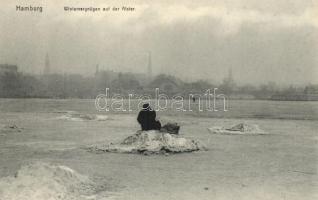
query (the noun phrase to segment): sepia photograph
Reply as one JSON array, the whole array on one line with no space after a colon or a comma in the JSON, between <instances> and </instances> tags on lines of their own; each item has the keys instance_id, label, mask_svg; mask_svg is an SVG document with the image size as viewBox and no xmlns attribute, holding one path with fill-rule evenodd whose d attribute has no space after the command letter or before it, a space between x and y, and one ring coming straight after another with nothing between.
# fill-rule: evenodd
<instances>
[{"instance_id":1,"label":"sepia photograph","mask_svg":"<svg viewBox=\"0 0 318 200\"><path fill-rule=\"evenodd\" d=\"M318 200L318 0L78 0L0 0L0 200L219 200Z\"/></svg>"}]
</instances>

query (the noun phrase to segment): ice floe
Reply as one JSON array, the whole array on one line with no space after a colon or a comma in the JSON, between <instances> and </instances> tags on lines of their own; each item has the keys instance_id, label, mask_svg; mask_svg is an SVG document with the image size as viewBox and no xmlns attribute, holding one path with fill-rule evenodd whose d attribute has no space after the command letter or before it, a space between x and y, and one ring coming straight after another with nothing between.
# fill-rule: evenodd
<instances>
[{"instance_id":1,"label":"ice floe","mask_svg":"<svg viewBox=\"0 0 318 200\"><path fill-rule=\"evenodd\" d=\"M235 135L254 134L266 134L266 132L264 130L260 129L258 125L254 124L240 123L238 124L228 128L222 127L216 127L208 128L209 132L215 134Z\"/></svg>"}]
</instances>

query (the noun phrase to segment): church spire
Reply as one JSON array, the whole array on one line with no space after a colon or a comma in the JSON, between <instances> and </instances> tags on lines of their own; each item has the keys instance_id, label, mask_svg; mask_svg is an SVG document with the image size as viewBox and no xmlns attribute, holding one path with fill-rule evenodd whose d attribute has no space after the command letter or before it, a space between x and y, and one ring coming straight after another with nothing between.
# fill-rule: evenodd
<instances>
[{"instance_id":1,"label":"church spire","mask_svg":"<svg viewBox=\"0 0 318 200\"><path fill-rule=\"evenodd\" d=\"M152 77L152 62L151 53L149 50L148 55L148 74L147 74L149 79L153 78Z\"/></svg>"},{"instance_id":2,"label":"church spire","mask_svg":"<svg viewBox=\"0 0 318 200\"><path fill-rule=\"evenodd\" d=\"M98 76L99 72L99 64L96 65L95 76Z\"/></svg>"},{"instance_id":3,"label":"church spire","mask_svg":"<svg viewBox=\"0 0 318 200\"><path fill-rule=\"evenodd\" d=\"M233 75L232 68L229 68L228 77L228 81L230 82L234 82Z\"/></svg>"},{"instance_id":4,"label":"church spire","mask_svg":"<svg viewBox=\"0 0 318 200\"><path fill-rule=\"evenodd\" d=\"M45 75L50 74L50 63L48 54L47 52L45 59L45 64L44 73Z\"/></svg>"}]
</instances>

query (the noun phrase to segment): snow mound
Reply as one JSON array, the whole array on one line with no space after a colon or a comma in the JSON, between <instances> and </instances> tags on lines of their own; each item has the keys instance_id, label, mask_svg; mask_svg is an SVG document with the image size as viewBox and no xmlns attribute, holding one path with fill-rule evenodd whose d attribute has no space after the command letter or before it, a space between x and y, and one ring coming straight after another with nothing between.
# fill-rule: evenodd
<instances>
[{"instance_id":1,"label":"snow mound","mask_svg":"<svg viewBox=\"0 0 318 200\"><path fill-rule=\"evenodd\" d=\"M243 134L241 135L248 134L266 134L264 133L266 132L259 128L259 126L255 124L251 124L242 123L238 124L229 128L220 127L216 127L208 128L209 131L214 134L226 134L230 135Z\"/></svg>"},{"instance_id":2,"label":"snow mound","mask_svg":"<svg viewBox=\"0 0 318 200\"><path fill-rule=\"evenodd\" d=\"M105 115L95 115L94 118L95 120L100 121L105 121L109 119L109 117Z\"/></svg>"},{"instance_id":3,"label":"snow mound","mask_svg":"<svg viewBox=\"0 0 318 200\"><path fill-rule=\"evenodd\" d=\"M109 119L107 115L102 115L88 114L72 113L68 113L58 118L59 119L73 121L101 121L105 121Z\"/></svg>"},{"instance_id":4,"label":"snow mound","mask_svg":"<svg viewBox=\"0 0 318 200\"><path fill-rule=\"evenodd\" d=\"M89 147L89 151L100 152L105 152L128 153L136 153L151 154L155 154L164 153L162 154L175 153L188 152L197 151L201 149L205 149L205 147L197 141L180 137L180 136L167 133L160 132L158 131L152 130L150 131L138 131L137 133L126 138L120 143L116 144L100 145Z\"/></svg>"},{"instance_id":5,"label":"snow mound","mask_svg":"<svg viewBox=\"0 0 318 200\"><path fill-rule=\"evenodd\" d=\"M57 110L53 111L53 113L65 114L69 114L78 113L76 111L68 110Z\"/></svg>"},{"instance_id":6,"label":"snow mound","mask_svg":"<svg viewBox=\"0 0 318 200\"><path fill-rule=\"evenodd\" d=\"M14 177L5 177L0 179L0 199L7 200L88 200L86 199L96 200L97 198L96 192L94 192L94 183L89 178L78 173L72 169L65 166L57 166L39 162L32 164L22 166L20 170L16 173Z\"/></svg>"}]
</instances>

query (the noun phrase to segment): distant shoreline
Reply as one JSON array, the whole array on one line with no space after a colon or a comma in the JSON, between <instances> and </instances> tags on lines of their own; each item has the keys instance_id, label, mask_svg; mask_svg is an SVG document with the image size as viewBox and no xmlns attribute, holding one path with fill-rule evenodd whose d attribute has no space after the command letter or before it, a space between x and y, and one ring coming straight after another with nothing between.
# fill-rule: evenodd
<instances>
[{"instance_id":1,"label":"distant shoreline","mask_svg":"<svg viewBox=\"0 0 318 200\"><path fill-rule=\"evenodd\" d=\"M269 99L259 98L231 98L231 95L229 99L231 102L232 100L239 101L267 101L280 102L278 101L287 102L317 102L318 100L318 99L313 99L315 100L309 99L310 100L302 99L275 99L267 98ZM62 100L68 100L72 99L85 100L95 100L95 97L89 98L77 98L79 97L73 98L67 98L49 97L44 97L32 96L30 97L0 97L0 99L43 99ZM107 98L110 100L111 100L111 98ZM154 99L149 99L152 100L156 100ZM204 99L200 100L203 101L204 101Z\"/></svg>"},{"instance_id":2,"label":"distant shoreline","mask_svg":"<svg viewBox=\"0 0 318 200\"><path fill-rule=\"evenodd\" d=\"M43 8L42 6L31 6L33 5L26 6L16 5L15 8L16 11L19 12L38 12L42 13L44 9Z\"/></svg>"}]
</instances>

